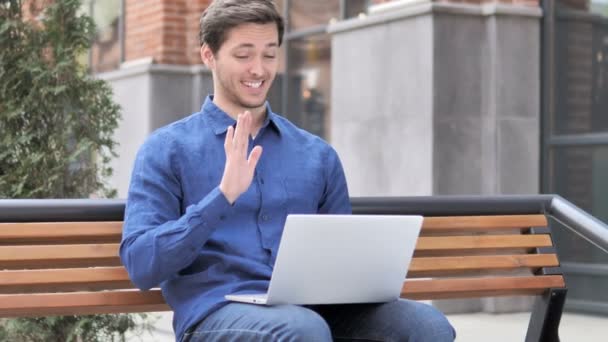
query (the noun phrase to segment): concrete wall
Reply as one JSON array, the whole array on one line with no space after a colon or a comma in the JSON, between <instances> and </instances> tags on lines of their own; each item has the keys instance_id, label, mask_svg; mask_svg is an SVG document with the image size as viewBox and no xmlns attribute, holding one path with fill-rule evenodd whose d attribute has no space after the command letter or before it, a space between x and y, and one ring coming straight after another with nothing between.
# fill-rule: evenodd
<instances>
[{"instance_id":1,"label":"concrete wall","mask_svg":"<svg viewBox=\"0 0 608 342\"><path fill-rule=\"evenodd\" d=\"M484 25L485 19L479 15L467 15L446 13L434 11L433 41L429 43L434 46L433 70L434 88L434 159L433 194L478 194L483 192L484 173L488 174L496 168L487 169L487 165L483 165L484 149L488 147L482 143L482 134L492 127L484 127L488 113L482 109L484 81L483 76L487 69L486 64L488 49L489 48ZM488 135L493 136L492 131Z\"/></svg>"},{"instance_id":2,"label":"concrete wall","mask_svg":"<svg viewBox=\"0 0 608 342\"><path fill-rule=\"evenodd\" d=\"M429 2L415 5L408 5L385 12L374 12L366 18L339 22L330 28L332 35L332 143L341 155L352 195L395 195L496 194L530 194L539 192L540 114L540 8L503 5L467 5ZM479 311L517 311L530 308L529 298L490 299L436 302L446 312Z\"/></svg>"},{"instance_id":3,"label":"concrete wall","mask_svg":"<svg viewBox=\"0 0 608 342\"><path fill-rule=\"evenodd\" d=\"M342 159L352 195L429 195L432 191L432 173L433 143L432 122L433 90L432 67L432 19L429 14L401 21L397 21L334 34L332 41L332 90L331 143L337 150Z\"/></svg>"},{"instance_id":4,"label":"concrete wall","mask_svg":"<svg viewBox=\"0 0 608 342\"><path fill-rule=\"evenodd\" d=\"M539 61L540 43L539 20L534 11L525 16L520 13L498 12L486 15L440 11L434 15L434 91L435 95L434 120L435 146L434 171L434 194L531 194L539 192L540 134L540 70Z\"/></svg>"}]
</instances>

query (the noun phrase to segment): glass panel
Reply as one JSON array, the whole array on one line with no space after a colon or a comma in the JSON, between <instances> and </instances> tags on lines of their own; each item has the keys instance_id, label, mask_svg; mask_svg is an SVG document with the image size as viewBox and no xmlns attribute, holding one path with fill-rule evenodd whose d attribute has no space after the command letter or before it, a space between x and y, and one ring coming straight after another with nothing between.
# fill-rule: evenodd
<instances>
[{"instance_id":1,"label":"glass panel","mask_svg":"<svg viewBox=\"0 0 608 342\"><path fill-rule=\"evenodd\" d=\"M567 300L581 300L589 302L590 300L594 303L604 305L608 304L608 291L604 291L602 290L608 288L608 277L602 275L592 274L581 274L581 271L574 274L566 274L566 282L568 289ZM590 297L592 293L592 299Z\"/></svg>"},{"instance_id":2,"label":"glass panel","mask_svg":"<svg viewBox=\"0 0 608 342\"><path fill-rule=\"evenodd\" d=\"M589 6L589 0L556 0L556 3L559 8L575 9L580 10L584 10L584 11L588 10Z\"/></svg>"},{"instance_id":3,"label":"glass panel","mask_svg":"<svg viewBox=\"0 0 608 342\"><path fill-rule=\"evenodd\" d=\"M340 16L340 7L339 0L314 0L302 1L298 0L294 1L293 0L289 2L289 21L290 31L308 28L321 25L327 25L331 19L337 20Z\"/></svg>"},{"instance_id":4,"label":"glass panel","mask_svg":"<svg viewBox=\"0 0 608 342\"><path fill-rule=\"evenodd\" d=\"M608 132L608 38L608 0L556 0L554 51L555 64L553 68L554 82L542 85L552 92L554 110L546 121L551 135L568 134L573 135L591 133ZM549 179L547 192L559 194L603 221L608 223L608 183L605 177L608 171L608 146L572 146L568 147L550 147L547 153L547 174L542 176ZM579 299L576 309L593 313L608 308L608 297L601 293L608 282L608 256L598 248L553 220L552 224L554 239L562 263L574 262L571 268L564 268L567 284L570 290L568 296L570 303ZM544 39L552 39L548 31L542 34Z\"/></svg>"},{"instance_id":5,"label":"glass panel","mask_svg":"<svg viewBox=\"0 0 608 342\"><path fill-rule=\"evenodd\" d=\"M310 37L289 42L289 80L288 111L287 115L296 125L324 138L330 112L331 64L331 41L328 34L309 36Z\"/></svg>"},{"instance_id":6,"label":"glass panel","mask_svg":"<svg viewBox=\"0 0 608 342\"><path fill-rule=\"evenodd\" d=\"M92 16L97 27L96 37L92 47L90 56L91 70L96 73L113 70L119 68L121 62L120 57L119 24L120 6L120 0L92 0L85 3L89 12L92 10Z\"/></svg>"},{"instance_id":7,"label":"glass panel","mask_svg":"<svg viewBox=\"0 0 608 342\"><path fill-rule=\"evenodd\" d=\"M608 222L608 173L608 146L565 147L556 148L551 152L553 176L552 175L550 192L558 194L585 210L604 222ZM608 255L596 248L591 247L589 243L566 229L558 229L556 239L564 261L588 262L592 263L603 262L608 262Z\"/></svg>"},{"instance_id":8,"label":"glass panel","mask_svg":"<svg viewBox=\"0 0 608 342\"><path fill-rule=\"evenodd\" d=\"M562 9L558 11L556 22L556 76L555 93L556 97L555 114L552 120L552 133L557 134L567 134L608 132L608 75L608 0L596 0L592 2L577 0L561 0Z\"/></svg>"},{"instance_id":9,"label":"glass panel","mask_svg":"<svg viewBox=\"0 0 608 342\"><path fill-rule=\"evenodd\" d=\"M360 14L362 13L366 13L370 1L368 0L347 0L343 3L345 3L345 14L346 18L351 18L356 17Z\"/></svg>"},{"instance_id":10,"label":"glass panel","mask_svg":"<svg viewBox=\"0 0 608 342\"><path fill-rule=\"evenodd\" d=\"M591 0L589 11L593 13L604 16L604 17L608 17L608 0Z\"/></svg>"},{"instance_id":11,"label":"glass panel","mask_svg":"<svg viewBox=\"0 0 608 342\"><path fill-rule=\"evenodd\" d=\"M556 0L557 6L559 9L580 10L578 11L590 12L605 16L608 16L608 0Z\"/></svg>"}]
</instances>

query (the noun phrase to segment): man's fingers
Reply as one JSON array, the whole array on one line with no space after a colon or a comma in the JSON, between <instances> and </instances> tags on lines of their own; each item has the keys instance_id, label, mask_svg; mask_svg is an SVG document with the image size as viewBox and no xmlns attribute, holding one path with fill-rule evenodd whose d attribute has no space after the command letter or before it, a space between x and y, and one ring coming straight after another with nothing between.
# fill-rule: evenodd
<instances>
[{"instance_id":1,"label":"man's fingers","mask_svg":"<svg viewBox=\"0 0 608 342\"><path fill-rule=\"evenodd\" d=\"M243 115L241 116L242 120L242 134L240 138L241 138L242 146L246 152L249 144L250 128L252 120L251 114L249 111L245 111Z\"/></svg>"},{"instance_id":2,"label":"man's fingers","mask_svg":"<svg viewBox=\"0 0 608 342\"><path fill-rule=\"evenodd\" d=\"M246 111L245 114L239 114L237 117L237 122L236 129L234 137L234 147L245 159L248 148L248 142L249 144L248 137L248 125L249 115L246 115Z\"/></svg>"},{"instance_id":3,"label":"man's fingers","mask_svg":"<svg viewBox=\"0 0 608 342\"><path fill-rule=\"evenodd\" d=\"M247 119L247 139L252 134L253 128L253 115L248 111L245 112Z\"/></svg>"},{"instance_id":4,"label":"man's fingers","mask_svg":"<svg viewBox=\"0 0 608 342\"><path fill-rule=\"evenodd\" d=\"M257 145L252 150L249 156L248 161L248 165L252 171L256 166L261 156L263 150L261 146Z\"/></svg>"},{"instance_id":5,"label":"man's fingers","mask_svg":"<svg viewBox=\"0 0 608 342\"><path fill-rule=\"evenodd\" d=\"M234 127L230 126L227 129L227 131L225 140L224 145L226 152L231 151L233 146L234 132Z\"/></svg>"},{"instance_id":6,"label":"man's fingers","mask_svg":"<svg viewBox=\"0 0 608 342\"><path fill-rule=\"evenodd\" d=\"M234 131L232 147L237 150L240 146L240 141L241 141L240 137L242 134L243 127L242 122L242 116L243 115L239 114L237 116L235 129Z\"/></svg>"}]
</instances>

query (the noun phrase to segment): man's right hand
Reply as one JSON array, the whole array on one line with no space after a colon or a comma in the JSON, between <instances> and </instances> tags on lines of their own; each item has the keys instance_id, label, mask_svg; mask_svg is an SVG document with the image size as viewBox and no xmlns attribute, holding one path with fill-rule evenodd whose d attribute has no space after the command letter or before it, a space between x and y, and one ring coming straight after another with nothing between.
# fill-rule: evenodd
<instances>
[{"instance_id":1,"label":"man's right hand","mask_svg":"<svg viewBox=\"0 0 608 342\"><path fill-rule=\"evenodd\" d=\"M253 128L253 118L251 112L247 111L243 114L238 114L236 128L228 127L224 145L226 156L226 162L221 182L219 188L231 205L234 203L238 197L248 189L252 181L256 166L262 154L262 146L255 146L247 159L247 154L250 136Z\"/></svg>"}]
</instances>

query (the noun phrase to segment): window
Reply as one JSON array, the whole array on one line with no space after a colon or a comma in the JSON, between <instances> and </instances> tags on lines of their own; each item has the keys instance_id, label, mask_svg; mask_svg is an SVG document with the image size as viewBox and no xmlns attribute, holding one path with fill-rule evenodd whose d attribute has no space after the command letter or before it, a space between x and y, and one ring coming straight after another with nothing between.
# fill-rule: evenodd
<instances>
[{"instance_id":1,"label":"window","mask_svg":"<svg viewBox=\"0 0 608 342\"><path fill-rule=\"evenodd\" d=\"M123 46L122 21L121 11L124 0L88 0L83 2L83 9L93 18L97 29L94 41L88 56L88 64L92 73L98 73L118 69L124 58Z\"/></svg>"},{"instance_id":2,"label":"window","mask_svg":"<svg viewBox=\"0 0 608 342\"><path fill-rule=\"evenodd\" d=\"M303 1L283 0L276 3L286 19L287 26L283 44L281 74L277 78L277 86L280 93L280 107L275 109L300 127L322 137L327 138L328 126L331 110L331 36L326 33L327 27L332 21L347 19L366 12L369 5L369 0L315 0ZM277 107L276 100L272 107Z\"/></svg>"},{"instance_id":3,"label":"window","mask_svg":"<svg viewBox=\"0 0 608 342\"><path fill-rule=\"evenodd\" d=\"M608 0L545 0L547 10L544 15L553 19L545 21L543 33L543 175L543 192L559 194L603 221L608 223L608 183L605 176L608 171ZM594 313L608 313L608 296L602 295L602 290L608 283L608 256L575 234L564 228L557 222L552 222L556 242L569 287L567 308Z\"/></svg>"}]
</instances>

